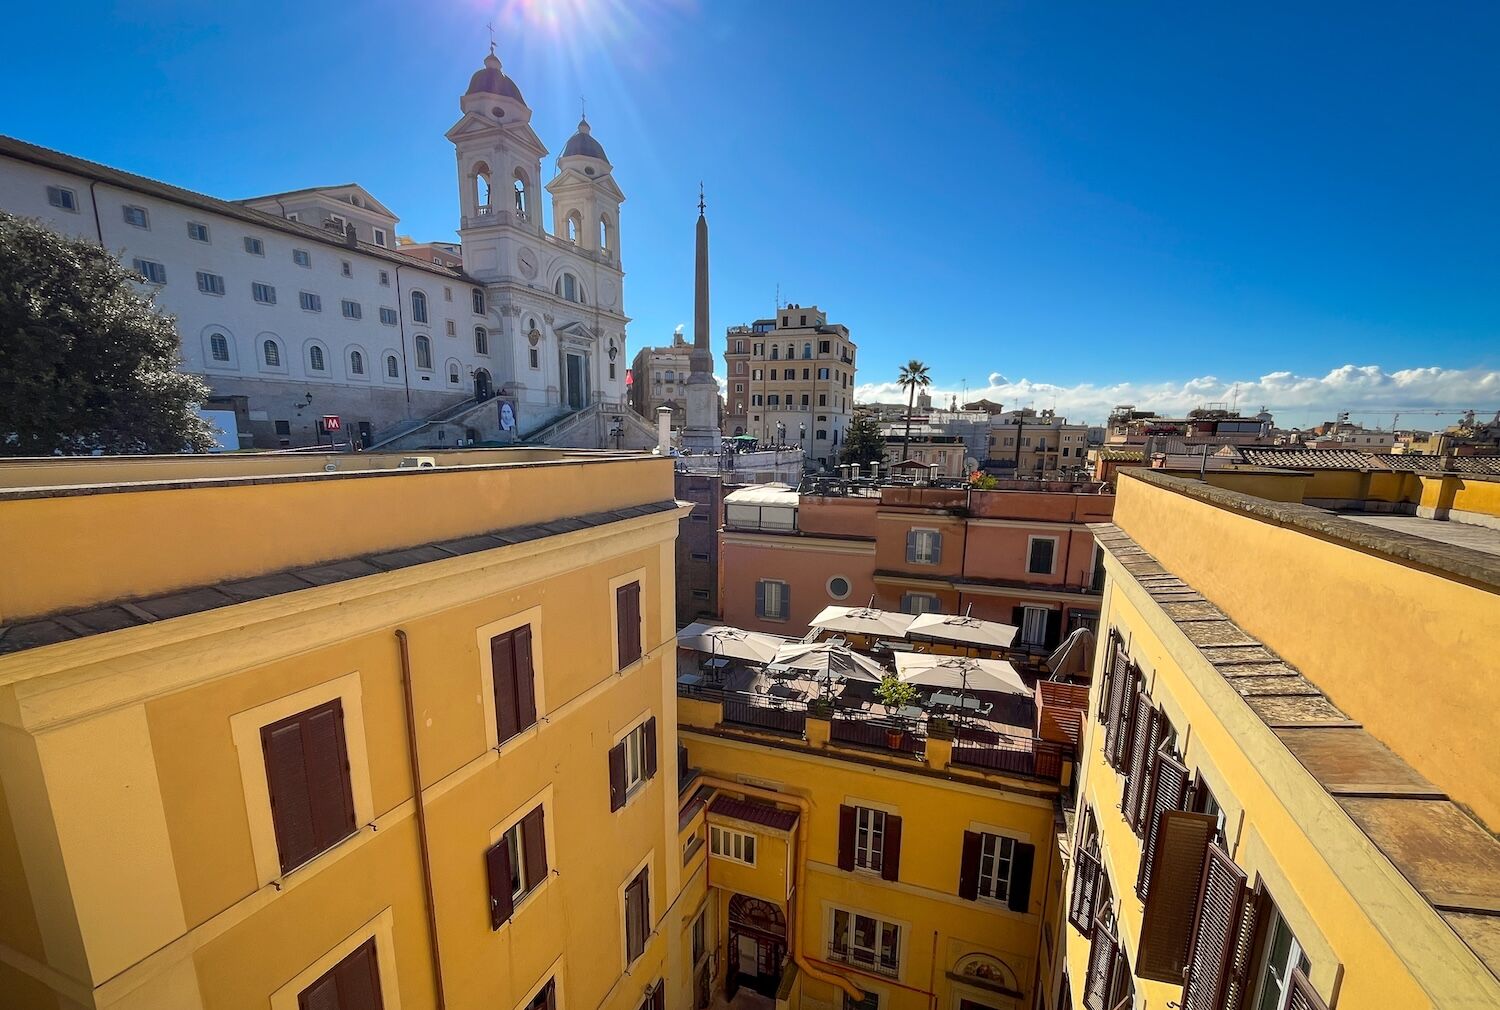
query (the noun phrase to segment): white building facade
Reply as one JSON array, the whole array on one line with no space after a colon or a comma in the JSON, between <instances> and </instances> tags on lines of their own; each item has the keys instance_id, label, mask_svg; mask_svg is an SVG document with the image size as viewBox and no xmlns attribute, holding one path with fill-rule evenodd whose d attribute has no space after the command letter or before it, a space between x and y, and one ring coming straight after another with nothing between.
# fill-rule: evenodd
<instances>
[{"instance_id":1,"label":"white building facade","mask_svg":"<svg viewBox=\"0 0 1500 1010\"><path fill-rule=\"evenodd\" d=\"M184 371L204 376L214 392L209 406L236 411L239 445L272 448L326 443L320 419L338 415L343 439L375 445L403 433L408 445L545 437L550 424L580 412L624 409L626 357L619 242L620 192L604 152L584 122L565 146L551 183L553 229L542 226L537 183L547 151L529 125L530 110L492 52L461 99L462 119L447 133L456 150L463 268L398 253L395 215L357 184L307 189L237 201L217 199L0 136L0 210L41 221L63 234L98 242L137 270L161 307L177 317Z\"/></svg>"}]
</instances>

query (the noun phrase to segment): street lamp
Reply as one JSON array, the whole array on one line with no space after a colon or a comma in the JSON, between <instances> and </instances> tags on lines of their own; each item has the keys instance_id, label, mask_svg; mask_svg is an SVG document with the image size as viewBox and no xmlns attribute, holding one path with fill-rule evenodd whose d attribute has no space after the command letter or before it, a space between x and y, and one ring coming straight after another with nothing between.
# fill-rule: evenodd
<instances>
[{"instance_id":1,"label":"street lamp","mask_svg":"<svg viewBox=\"0 0 1500 1010\"><path fill-rule=\"evenodd\" d=\"M623 417L619 415L612 416L612 423L610 431L610 435L615 438L617 451L621 446L621 442L623 435Z\"/></svg>"},{"instance_id":2,"label":"street lamp","mask_svg":"<svg viewBox=\"0 0 1500 1010\"><path fill-rule=\"evenodd\" d=\"M785 443L786 426L784 422L777 421L776 425L778 440L778 445L784 445Z\"/></svg>"}]
</instances>

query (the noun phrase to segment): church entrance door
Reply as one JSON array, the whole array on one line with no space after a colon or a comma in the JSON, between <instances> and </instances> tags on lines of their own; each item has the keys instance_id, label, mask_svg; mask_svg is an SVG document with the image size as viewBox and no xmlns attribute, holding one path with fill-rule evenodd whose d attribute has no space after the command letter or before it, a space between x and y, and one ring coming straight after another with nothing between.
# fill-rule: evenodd
<instances>
[{"instance_id":1,"label":"church entrance door","mask_svg":"<svg viewBox=\"0 0 1500 1010\"><path fill-rule=\"evenodd\" d=\"M568 353L566 357L566 401L570 409L576 411L584 408L586 401L584 356L580 354Z\"/></svg>"}]
</instances>

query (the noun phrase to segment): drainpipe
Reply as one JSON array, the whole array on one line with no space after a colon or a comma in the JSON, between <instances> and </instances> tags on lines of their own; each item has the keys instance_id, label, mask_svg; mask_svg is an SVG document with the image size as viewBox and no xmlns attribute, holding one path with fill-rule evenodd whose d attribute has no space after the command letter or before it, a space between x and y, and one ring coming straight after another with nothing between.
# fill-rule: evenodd
<instances>
[{"instance_id":1,"label":"drainpipe","mask_svg":"<svg viewBox=\"0 0 1500 1010\"><path fill-rule=\"evenodd\" d=\"M102 235L102 225L97 204L97 200L95 191L98 181L97 179L90 182L90 194L96 226L96 232L100 246L103 247L104 243Z\"/></svg>"},{"instance_id":2,"label":"drainpipe","mask_svg":"<svg viewBox=\"0 0 1500 1010\"><path fill-rule=\"evenodd\" d=\"M416 720L408 637L403 629L397 628L395 634L399 648L406 719L409 767L413 785L423 878L429 945L434 967L434 986L437 1009L444 1010L446 1005L435 906L431 858L428 839L428 831L416 731Z\"/></svg>"},{"instance_id":3,"label":"drainpipe","mask_svg":"<svg viewBox=\"0 0 1500 1010\"><path fill-rule=\"evenodd\" d=\"M792 794L782 793L711 776L700 776L698 780L701 784L778 803L789 803L798 807L799 813L796 838L797 854L793 893L799 901L804 892L807 856L807 822L811 812L811 803L806 798ZM865 995L852 981L812 965L800 948L799 937L800 916L789 898L788 927L788 945L793 961L803 973L816 980L836 986L856 1002L863 1000Z\"/></svg>"}]
</instances>

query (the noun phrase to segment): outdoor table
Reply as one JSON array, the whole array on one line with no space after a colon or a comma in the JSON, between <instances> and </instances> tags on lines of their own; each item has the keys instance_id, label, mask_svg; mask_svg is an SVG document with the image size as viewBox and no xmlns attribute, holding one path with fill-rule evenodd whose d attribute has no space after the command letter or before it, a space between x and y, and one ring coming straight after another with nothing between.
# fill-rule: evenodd
<instances>
[{"instance_id":1,"label":"outdoor table","mask_svg":"<svg viewBox=\"0 0 1500 1010\"><path fill-rule=\"evenodd\" d=\"M719 657L706 660L701 664L703 670L714 672L722 671L728 667L729 661L725 658Z\"/></svg>"},{"instance_id":2,"label":"outdoor table","mask_svg":"<svg viewBox=\"0 0 1500 1010\"><path fill-rule=\"evenodd\" d=\"M686 686L700 686L703 682L704 678L701 674L695 673L688 673L678 676L678 684Z\"/></svg>"}]
</instances>

